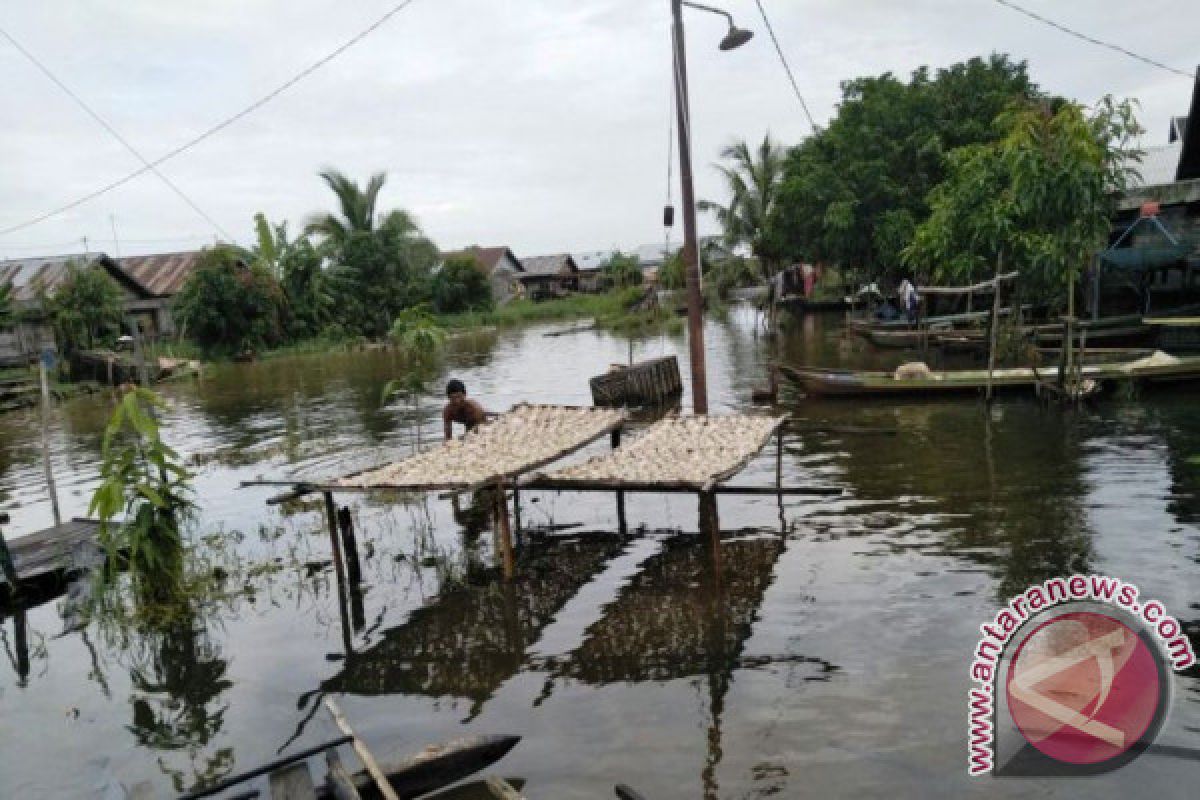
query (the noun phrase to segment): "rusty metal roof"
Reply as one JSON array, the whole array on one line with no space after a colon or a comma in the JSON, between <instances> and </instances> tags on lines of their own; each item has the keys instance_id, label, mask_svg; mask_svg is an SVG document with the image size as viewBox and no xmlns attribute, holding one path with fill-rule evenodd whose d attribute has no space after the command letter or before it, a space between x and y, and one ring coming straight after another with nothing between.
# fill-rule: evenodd
<instances>
[{"instance_id":1,"label":"rusty metal roof","mask_svg":"<svg viewBox=\"0 0 1200 800\"><path fill-rule=\"evenodd\" d=\"M180 292L184 285L194 272L204 251L203 250L128 257L116 260L117 267L137 283L146 287L149 292L157 296L172 296Z\"/></svg>"},{"instance_id":2,"label":"rusty metal roof","mask_svg":"<svg viewBox=\"0 0 1200 800\"><path fill-rule=\"evenodd\" d=\"M29 258L0 261L0 285L12 285L13 300L19 304L29 304L37 302L42 295L51 295L65 279L68 273L68 266L72 263L89 264L105 257L101 255L76 254L72 255Z\"/></svg>"}]
</instances>

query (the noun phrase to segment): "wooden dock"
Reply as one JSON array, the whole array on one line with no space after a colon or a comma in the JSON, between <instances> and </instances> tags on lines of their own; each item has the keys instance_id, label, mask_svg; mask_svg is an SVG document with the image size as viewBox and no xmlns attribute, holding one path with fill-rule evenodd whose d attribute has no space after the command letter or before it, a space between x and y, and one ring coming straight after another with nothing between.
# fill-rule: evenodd
<instances>
[{"instance_id":1,"label":"wooden dock","mask_svg":"<svg viewBox=\"0 0 1200 800\"><path fill-rule=\"evenodd\" d=\"M47 590L62 586L67 576L74 572L92 568L103 561L103 551L99 543L100 521L76 517L60 525L7 541L0 534L0 603L8 603L18 595L43 596Z\"/></svg>"}]
</instances>

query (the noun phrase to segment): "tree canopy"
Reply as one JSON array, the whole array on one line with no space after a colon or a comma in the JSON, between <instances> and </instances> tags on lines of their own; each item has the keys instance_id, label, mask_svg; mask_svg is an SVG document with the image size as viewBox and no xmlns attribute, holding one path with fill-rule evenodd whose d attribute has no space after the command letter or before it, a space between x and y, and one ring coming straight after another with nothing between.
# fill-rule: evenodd
<instances>
[{"instance_id":1,"label":"tree canopy","mask_svg":"<svg viewBox=\"0 0 1200 800\"><path fill-rule=\"evenodd\" d=\"M1140 131L1130 104L1106 98L1091 110L1074 103L1062 103L1055 112L1047 103L1026 102L1012 107L997 118L996 126L1003 136L995 142L962 147L950 154L948 178L929 193L930 217L917 228L911 244L904 250L904 262L937 280L948 279L971 283L994 272L998 257L1021 272L1022 290L1050 302L1062 302L1064 291L1106 241L1116 194L1126 187L1140 157L1132 142Z\"/></svg>"},{"instance_id":2,"label":"tree canopy","mask_svg":"<svg viewBox=\"0 0 1200 800\"><path fill-rule=\"evenodd\" d=\"M438 249L421 231L412 216L402 210L377 212L378 196L387 179L384 173L373 174L363 187L336 170L326 170L320 174L337 199L339 213L321 213L310 218L305 231L319 239L318 252L330 262L334 290L338 297L338 320L346 330L372 336L382 335L390 329L395 313L427 299L432 271L438 260Z\"/></svg>"},{"instance_id":3,"label":"tree canopy","mask_svg":"<svg viewBox=\"0 0 1200 800\"><path fill-rule=\"evenodd\" d=\"M236 353L272 345L282 340L284 328L282 316L285 306L282 288L272 275L260 266L247 266L237 249L227 246L218 246L205 251L197 268L176 298L175 311L179 324L190 338L210 353Z\"/></svg>"},{"instance_id":4,"label":"tree canopy","mask_svg":"<svg viewBox=\"0 0 1200 800\"><path fill-rule=\"evenodd\" d=\"M466 311L486 311L492 309L494 302L488 278L479 267L474 256L469 254L461 254L448 258L432 278L431 297L433 308L440 313L450 313Z\"/></svg>"},{"instance_id":5,"label":"tree canopy","mask_svg":"<svg viewBox=\"0 0 1200 800\"><path fill-rule=\"evenodd\" d=\"M771 247L791 258L833 262L848 268L865 268L873 277L895 273L918 225L929 215L928 193L946 178L949 153L959 147L994 141L1001 135L992 121L1015 100L1045 99L1028 75L1026 65L999 54L985 59L975 58L932 73L925 66L915 71L906 83L890 73L843 82L841 104L829 126L791 150L786 157L782 181L766 237Z\"/></svg>"},{"instance_id":6,"label":"tree canopy","mask_svg":"<svg viewBox=\"0 0 1200 800\"><path fill-rule=\"evenodd\" d=\"M748 246L762 268L764 278L769 279L777 270L781 253L777 243L770 235L768 222L775 209L777 196L784 170L786 151L780 144L772 140L769 132L754 150L744 141L739 141L722 149L721 158L728 163L717 165L731 197L726 205L710 201L700 201L698 209L713 213L723 229L725 245L731 250L740 245Z\"/></svg>"},{"instance_id":7,"label":"tree canopy","mask_svg":"<svg viewBox=\"0 0 1200 800\"><path fill-rule=\"evenodd\" d=\"M45 303L46 309L53 326L58 344L64 353L101 346L112 345L120 334L124 316L122 291L111 276L102 268L73 262L69 264L66 278Z\"/></svg>"}]
</instances>

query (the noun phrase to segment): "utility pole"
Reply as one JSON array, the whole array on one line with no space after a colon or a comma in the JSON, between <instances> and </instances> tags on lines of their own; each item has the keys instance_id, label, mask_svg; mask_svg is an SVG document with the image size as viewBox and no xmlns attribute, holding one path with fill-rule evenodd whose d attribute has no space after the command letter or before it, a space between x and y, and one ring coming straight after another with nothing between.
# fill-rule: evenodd
<instances>
[{"instance_id":1,"label":"utility pole","mask_svg":"<svg viewBox=\"0 0 1200 800\"><path fill-rule=\"evenodd\" d=\"M671 0L673 20L674 70L684 238L682 253L686 279L689 356L694 414L708 414L704 334L704 315L696 224L696 214L691 159L690 114L682 8L682 0Z\"/></svg>"}]
</instances>

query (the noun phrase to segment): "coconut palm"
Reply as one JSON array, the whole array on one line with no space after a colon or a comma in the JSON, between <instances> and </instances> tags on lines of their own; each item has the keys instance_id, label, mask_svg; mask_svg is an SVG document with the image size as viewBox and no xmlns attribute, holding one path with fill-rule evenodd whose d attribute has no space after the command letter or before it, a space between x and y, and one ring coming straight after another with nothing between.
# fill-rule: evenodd
<instances>
[{"instance_id":1,"label":"coconut palm","mask_svg":"<svg viewBox=\"0 0 1200 800\"><path fill-rule=\"evenodd\" d=\"M724 178L731 195L727 206L704 200L698 204L699 210L712 212L722 227L727 247L747 245L758 259L765 277L769 278L775 271L776 255L766 240L768 221L773 210L784 169L786 150L767 133L761 143L753 150L743 139L722 149L721 158L728 163L717 165Z\"/></svg>"},{"instance_id":2,"label":"coconut palm","mask_svg":"<svg viewBox=\"0 0 1200 800\"><path fill-rule=\"evenodd\" d=\"M426 297L429 278L438 259L437 247L423 235L414 218L404 210L378 211L378 195L386 180L385 173L375 173L362 187L339 171L328 169L319 174L337 197L338 212L312 215L306 225L306 233L319 237L318 253L332 264L331 277L338 295L343 322L349 328L371 336L382 335L390 329L393 315Z\"/></svg>"},{"instance_id":3,"label":"coconut palm","mask_svg":"<svg viewBox=\"0 0 1200 800\"><path fill-rule=\"evenodd\" d=\"M394 234L408 235L419 234L419 229L414 219L404 210L393 210L377 216L378 195L386 181L386 173L373 173L363 188L340 171L329 169L318 173L337 197L340 214L324 213L314 215L307 221L306 232L322 237L324 245L336 248L344 243L354 233L384 230Z\"/></svg>"}]
</instances>

